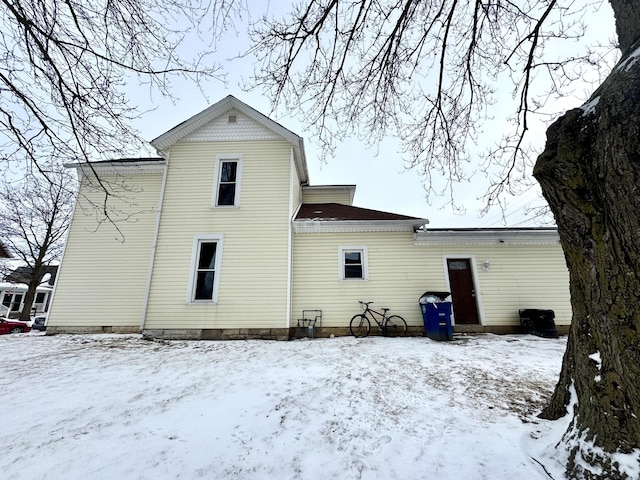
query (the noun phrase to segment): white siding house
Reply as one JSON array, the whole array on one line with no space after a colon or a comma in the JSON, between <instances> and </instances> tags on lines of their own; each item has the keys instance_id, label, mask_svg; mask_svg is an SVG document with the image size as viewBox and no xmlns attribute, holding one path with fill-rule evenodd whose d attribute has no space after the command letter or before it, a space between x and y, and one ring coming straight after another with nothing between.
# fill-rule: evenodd
<instances>
[{"instance_id":1,"label":"white siding house","mask_svg":"<svg viewBox=\"0 0 640 480\"><path fill-rule=\"evenodd\" d=\"M516 331L519 326L518 310L526 308L554 309L558 325L568 325L570 318L568 275L555 231L542 229L498 230L428 230L428 220L352 206L355 185L310 186L302 138L233 97L227 97L152 141L160 157L151 159L125 159L75 166L83 177L50 314L47 332L143 332L151 337L212 339L233 338L289 338L304 310L314 309L323 312L317 335L347 334L350 317L359 311L358 300L373 301L405 317L413 335L422 333L422 319L418 299L426 290L453 291L455 329L461 331ZM106 193L108 216L101 210Z\"/></svg>"},{"instance_id":2,"label":"white siding house","mask_svg":"<svg viewBox=\"0 0 640 480\"><path fill-rule=\"evenodd\" d=\"M166 162L160 158L98 163L90 168L76 165L81 177L80 188L62 262L60 266L49 317L50 330L82 332L139 332L149 268L149 261L154 239L154 229L157 222L159 194ZM103 213L105 189L113 194L106 203L109 219ZM100 184L96 180L96 174L100 179Z\"/></svg>"}]
</instances>

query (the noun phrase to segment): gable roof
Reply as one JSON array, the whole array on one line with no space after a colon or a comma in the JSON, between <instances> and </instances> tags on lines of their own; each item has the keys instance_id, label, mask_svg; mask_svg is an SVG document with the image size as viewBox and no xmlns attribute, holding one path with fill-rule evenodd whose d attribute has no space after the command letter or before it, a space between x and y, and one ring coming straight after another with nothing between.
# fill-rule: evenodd
<instances>
[{"instance_id":1,"label":"gable roof","mask_svg":"<svg viewBox=\"0 0 640 480\"><path fill-rule=\"evenodd\" d=\"M233 109L237 110L289 142L294 150L295 162L302 184L308 183L309 177L306 162L303 139L299 136L233 96L230 95L174 127L149 143L160 152L166 152L174 145L186 137L229 111Z\"/></svg>"},{"instance_id":2,"label":"gable roof","mask_svg":"<svg viewBox=\"0 0 640 480\"><path fill-rule=\"evenodd\" d=\"M5 278L6 282L13 283L22 283L27 284L29 281L32 272L32 268L27 266L22 266L17 268L8 274ZM54 285L58 270L58 265L50 265L43 267L43 278L48 274L50 275L47 283L50 287Z\"/></svg>"},{"instance_id":3,"label":"gable roof","mask_svg":"<svg viewBox=\"0 0 640 480\"><path fill-rule=\"evenodd\" d=\"M429 223L427 219L412 217L393 213L334 203L315 203L311 204L302 204L294 220L294 229L297 233L324 232L409 231L414 231L418 228Z\"/></svg>"}]
</instances>

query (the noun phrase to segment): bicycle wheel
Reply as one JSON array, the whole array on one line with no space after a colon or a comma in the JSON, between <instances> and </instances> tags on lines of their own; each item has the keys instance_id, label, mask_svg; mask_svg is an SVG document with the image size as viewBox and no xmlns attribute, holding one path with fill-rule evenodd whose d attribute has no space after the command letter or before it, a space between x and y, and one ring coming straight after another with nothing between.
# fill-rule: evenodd
<instances>
[{"instance_id":1,"label":"bicycle wheel","mask_svg":"<svg viewBox=\"0 0 640 480\"><path fill-rule=\"evenodd\" d=\"M363 314L360 314L353 316L350 322L350 330L352 334L356 337L365 337L369 335L370 329L370 322L368 318Z\"/></svg>"},{"instance_id":2,"label":"bicycle wheel","mask_svg":"<svg viewBox=\"0 0 640 480\"><path fill-rule=\"evenodd\" d=\"M393 337L398 337L405 336L407 332L407 325L404 319L397 315L393 315L387 318L384 324L383 333L384 336Z\"/></svg>"}]
</instances>

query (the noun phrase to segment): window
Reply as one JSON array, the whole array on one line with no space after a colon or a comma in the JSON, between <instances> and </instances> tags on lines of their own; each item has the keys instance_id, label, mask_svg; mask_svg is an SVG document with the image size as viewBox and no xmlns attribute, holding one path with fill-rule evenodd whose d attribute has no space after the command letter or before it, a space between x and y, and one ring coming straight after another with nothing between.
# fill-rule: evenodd
<instances>
[{"instance_id":1,"label":"window","mask_svg":"<svg viewBox=\"0 0 640 480\"><path fill-rule=\"evenodd\" d=\"M220 267L222 251L222 235L197 235L194 240L188 302L217 302L220 273Z\"/></svg>"},{"instance_id":2,"label":"window","mask_svg":"<svg viewBox=\"0 0 640 480\"><path fill-rule=\"evenodd\" d=\"M367 251L366 246L357 246L355 247L339 247L339 256L340 280L368 280Z\"/></svg>"},{"instance_id":3,"label":"window","mask_svg":"<svg viewBox=\"0 0 640 480\"><path fill-rule=\"evenodd\" d=\"M362 251L351 251L349 252L345 252L344 259L345 264L344 269L344 278L363 278Z\"/></svg>"},{"instance_id":4,"label":"window","mask_svg":"<svg viewBox=\"0 0 640 480\"><path fill-rule=\"evenodd\" d=\"M20 312L22 309L23 293L13 293L9 292L4 294L2 301L2 305L6 306L9 311L16 312Z\"/></svg>"},{"instance_id":5,"label":"window","mask_svg":"<svg viewBox=\"0 0 640 480\"><path fill-rule=\"evenodd\" d=\"M213 206L217 207L234 206L238 206L239 202L241 167L242 161L240 155L218 157L216 179L216 183L214 193Z\"/></svg>"}]
</instances>

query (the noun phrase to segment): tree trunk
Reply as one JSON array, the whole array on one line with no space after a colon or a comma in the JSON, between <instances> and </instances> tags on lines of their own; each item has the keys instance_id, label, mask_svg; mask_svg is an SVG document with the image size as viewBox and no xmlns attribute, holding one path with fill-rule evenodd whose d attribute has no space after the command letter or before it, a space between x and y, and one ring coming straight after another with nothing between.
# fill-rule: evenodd
<instances>
[{"instance_id":1,"label":"tree trunk","mask_svg":"<svg viewBox=\"0 0 640 480\"><path fill-rule=\"evenodd\" d=\"M29 321L31 318L31 311L35 298L36 294L36 290L39 284L40 283L34 283L33 276L28 284L28 288L24 298L23 307L19 317L19 321Z\"/></svg>"},{"instance_id":2,"label":"tree trunk","mask_svg":"<svg viewBox=\"0 0 640 480\"><path fill-rule=\"evenodd\" d=\"M627 47L627 53L608 78L583 108L569 111L548 129L546 149L538 159L534 173L554 214L569 273L573 318L559 382L548 407L541 414L542 418L557 419L565 415L571 400L577 402L569 413L573 419L563 438L563 446L569 450L568 478L607 479L628 478L623 467L610 458L614 452L639 454L640 438L640 139L640 55L640 51ZM611 1L627 7L640 2Z\"/></svg>"},{"instance_id":3,"label":"tree trunk","mask_svg":"<svg viewBox=\"0 0 640 480\"><path fill-rule=\"evenodd\" d=\"M37 292L37 288L40 284L44 276L42 263L37 263L31 270L27 286L28 288L23 303L23 307L18 320L28 322L31 318L31 311Z\"/></svg>"}]
</instances>

